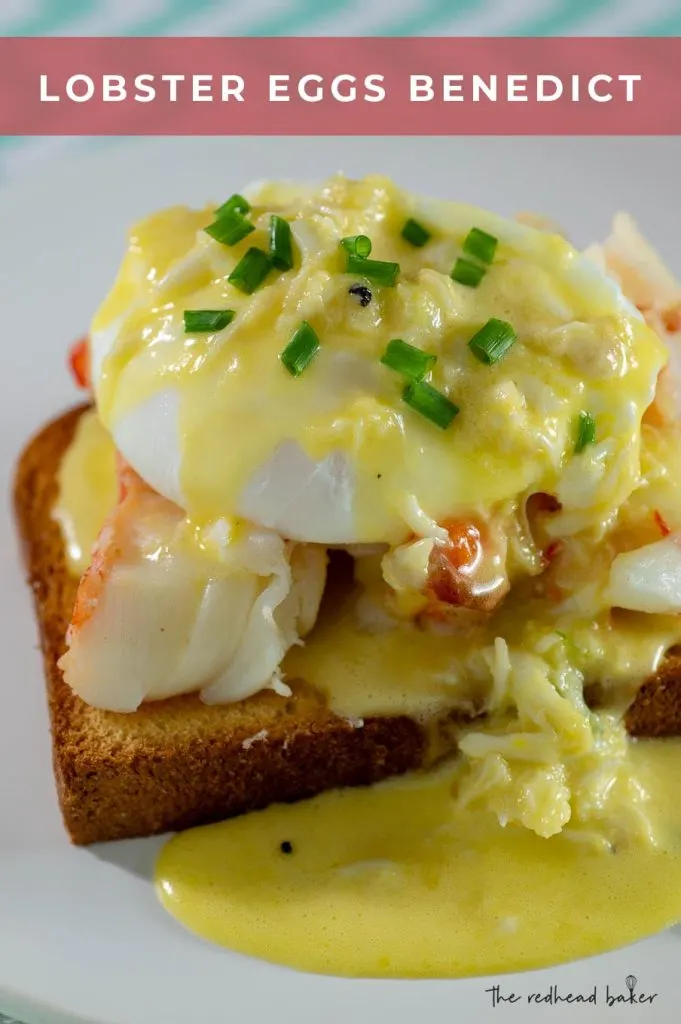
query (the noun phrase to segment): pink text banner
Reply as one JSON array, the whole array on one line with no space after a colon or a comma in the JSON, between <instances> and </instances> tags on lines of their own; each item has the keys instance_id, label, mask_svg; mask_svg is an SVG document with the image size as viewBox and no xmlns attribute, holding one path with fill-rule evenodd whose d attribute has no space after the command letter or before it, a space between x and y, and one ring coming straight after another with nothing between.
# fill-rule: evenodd
<instances>
[{"instance_id":1,"label":"pink text banner","mask_svg":"<svg viewBox=\"0 0 681 1024\"><path fill-rule=\"evenodd\" d=\"M0 135L681 135L681 38L458 39L454 38L0 38Z\"/></svg>"}]
</instances>

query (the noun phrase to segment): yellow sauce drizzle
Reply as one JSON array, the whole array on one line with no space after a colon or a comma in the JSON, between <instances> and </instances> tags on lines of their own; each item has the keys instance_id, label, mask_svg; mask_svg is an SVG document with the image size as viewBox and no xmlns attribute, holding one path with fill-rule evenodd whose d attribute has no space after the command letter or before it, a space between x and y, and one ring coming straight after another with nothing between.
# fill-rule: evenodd
<instances>
[{"instance_id":1,"label":"yellow sauce drizzle","mask_svg":"<svg viewBox=\"0 0 681 1024\"><path fill-rule=\"evenodd\" d=\"M73 440L61 462L58 479L59 495L52 514L59 523L63 534L69 571L76 576L82 575L88 566L93 545L106 517L116 503L117 489L115 466L115 447L95 411L91 410L80 417Z\"/></svg>"},{"instance_id":2,"label":"yellow sauce drizzle","mask_svg":"<svg viewBox=\"0 0 681 1024\"><path fill-rule=\"evenodd\" d=\"M454 769L450 767L364 789L336 791L293 806L275 806L239 819L179 834L164 847L157 862L157 888L162 903L182 924L206 939L247 954L303 970L353 976L410 977L451 977L534 968L602 952L654 933L681 918L681 816L677 800L681 763L681 745L674 741L644 741L632 746L631 759L653 795L649 812L663 841L657 850L638 843L611 853L594 853L563 835L544 840L522 828L502 829L490 815L455 810L450 791ZM291 843L292 853L282 853L281 842Z\"/></svg>"},{"instance_id":3,"label":"yellow sauce drizzle","mask_svg":"<svg viewBox=\"0 0 681 1024\"><path fill-rule=\"evenodd\" d=\"M409 245L399 235L405 217L420 205L387 179L375 175L357 183L336 177L314 193L269 184L251 198L254 231L234 247L220 246L204 232L215 212L170 208L136 225L116 283L92 324L94 350L107 349L104 337L116 336L94 380L102 422L115 433L126 416L156 394L171 389L179 403L180 481L183 507L197 520L238 515L244 487L284 440L295 442L315 461L342 451L354 471L352 541L397 543L410 533L401 510L404 497L413 494L431 517L439 519L477 504L487 507L516 497L527 489L553 491L572 454L574 418L585 408L597 419L602 464L590 465L597 449L583 456L578 470L605 478L594 486L595 518L605 518L632 490L637 469L639 421L666 355L661 342L606 280L561 237L529 229L464 204L444 203L433 206L427 219L438 225L434 240L421 250ZM437 356L431 384L446 391L461 409L454 428L442 431L406 407L401 398L404 380L378 362L389 340L398 336ZM269 217L273 211L290 220L296 243L296 266L288 273L272 273L252 296L244 296L226 278L250 245L266 248ZM345 273L340 237L358 233L371 235L375 257L400 262L396 287L373 287L373 301L364 309L347 293L358 277ZM466 233L475 224L500 238L494 264L477 289L456 284L449 275ZM466 343L491 315L511 322L520 339L499 363L487 367L472 356ZM278 357L304 318L322 339L318 355L300 380L289 376ZM235 309L234 321L222 332L185 334L183 309ZM613 407L612 388L622 393Z\"/></svg>"}]
</instances>

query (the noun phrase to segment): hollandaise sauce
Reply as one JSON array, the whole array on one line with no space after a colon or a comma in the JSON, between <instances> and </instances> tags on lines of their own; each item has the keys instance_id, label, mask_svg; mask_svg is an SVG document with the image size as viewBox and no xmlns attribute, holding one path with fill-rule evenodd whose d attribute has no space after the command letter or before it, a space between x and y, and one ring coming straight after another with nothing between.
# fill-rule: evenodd
<instances>
[{"instance_id":1,"label":"hollandaise sauce","mask_svg":"<svg viewBox=\"0 0 681 1024\"><path fill-rule=\"evenodd\" d=\"M596 852L564 834L546 840L524 828L502 827L492 815L456 809L451 792L455 769L449 766L365 789L335 791L292 806L279 805L232 821L189 831L173 838L160 853L155 876L162 905L192 932L234 950L307 971L351 976L450 977L534 968L606 951L652 934L681 918L681 811L678 804L678 780L681 775L681 746L675 741L639 741L629 754L650 795L649 813L660 839L657 846L636 842Z\"/></svg>"},{"instance_id":2,"label":"hollandaise sauce","mask_svg":"<svg viewBox=\"0 0 681 1024\"><path fill-rule=\"evenodd\" d=\"M61 462L59 473L59 497L52 513L61 527L69 570L74 575L82 575L90 563L92 548L107 515L114 506L117 498L117 486L115 468L115 448L93 409L80 417L74 437Z\"/></svg>"},{"instance_id":3,"label":"hollandaise sauce","mask_svg":"<svg viewBox=\"0 0 681 1024\"><path fill-rule=\"evenodd\" d=\"M386 178L371 176L357 183L338 176L317 189L271 182L232 200L246 206L248 218L222 208L163 210L135 226L116 282L92 323L93 385L100 416L120 449L146 481L202 522L226 515L260 520L290 537L325 543L399 543L414 529L407 508L411 495L436 521L476 505L491 506L530 491L553 491L578 454L579 508L594 505L605 520L630 491L636 478L640 416L649 403L665 356L662 344L613 283L558 235L537 231L464 204L436 203L406 194ZM311 499L294 504L295 484L310 460L333 479L333 501L315 510ZM273 224L286 227L291 252L282 269L265 255ZM259 475L272 459L292 484L287 518L278 507L279 488ZM589 443L575 453L575 431L581 414L590 417ZM560 498L568 511L574 490L568 474L568 493ZM421 229L422 244L414 244L414 216Z\"/></svg>"},{"instance_id":4,"label":"hollandaise sauce","mask_svg":"<svg viewBox=\"0 0 681 1024\"><path fill-rule=\"evenodd\" d=\"M95 558L106 563L78 591L85 611L60 662L66 681L84 700L112 711L136 711L142 702L192 692L208 703L231 704L267 689L295 702L301 680L357 729L368 716L407 715L448 740L429 758L458 753L432 770L367 789L334 792L173 837L160 855L156 881L163 905L191 930L231 949L302 969L351 976L450 977L535 967L599 952L655 932L681 917L681 811L676 808L681 742L630 741L622 716L642 681L654 675L681 638L681 417L670 337L681 345L681 290L665 277L664 296L641 296L604 249L597 264L559 237L466 205L412 197L381 176L354 182L339 176L317 188L268 182L197 212L176 206L133 227L118 278L92 324L89 359L98 419L86 418L62 467L58 507L72 570L83 571L96 529L114 499L95 475L112 476L114 445L134 479ZM353 567L344 590L334 580L339 559Z\"/></svg>"}]
</instances>

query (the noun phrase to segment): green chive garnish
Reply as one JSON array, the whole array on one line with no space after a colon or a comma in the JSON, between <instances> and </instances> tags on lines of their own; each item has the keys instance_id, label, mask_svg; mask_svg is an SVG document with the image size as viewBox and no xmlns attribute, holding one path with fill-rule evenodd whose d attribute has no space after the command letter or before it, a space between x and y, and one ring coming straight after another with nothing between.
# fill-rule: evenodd
<instances>
[{"instance_id":1,"label":"green chive garnish","mask_svg":"<svg viewBox=\"0 0 681 1024\"><path fill-rule=\"evenodd\" d=\"M303 320L280 355L281 362L291 375L296 377L300 376L309 365L315 356L320 346L317 334L307 321Z\"/></svg>"},{"instance_id":2,"label":"green chive garnish","mask_svg":"<svg viewBox=\"0 0 681 1024\"><path fill-rule=\"evenodd\" d=\"M185 333L196 333L220 331L230 323L236 314L234 310L227 309L225 310L185 310L183 316Z\"/></svg>"},{"instance_id":3,"label":"green chive garnish","mask_svg":"<svg viewBox=\"0 0 681 1024\"><path fill-rule=\"evenodd\" d=\"M391 339L380 361L385 365L412 381L418 381L422 379L437 360L437 356L426 352L405 342L401 339Z\"/></svg>"},{"instance_id":4,"label":"green chive garnish","mask_svg":"<svg viewBox=\"0 0 681 1024\"><path fill-rule=\"evenodd\" d=\"M249 203L244 197L239 194L233 194L229 199L218 208L215 212L216 217L219 217L223 214L231 210L244 214L248 213L251 208Z\"/></svg>"},{"instance_id":5,"label":"green chive garnish","mask_svg":"<svg viewBox=\"0 0 681 1024\"><path fill-rule=\"evenodd\" d=\"M227 281L246 294L252 294L263 282L272 268L268 254L256 247L250 247L229 276Z\"/></svg>"},{"instance_id":6,"label":"green chive garnish","mask_svg":"<svg viewBox=\"0 0 681 1024\"><path fill-rule=\"evenodd\" d=\"M345 272L364 277L374 283L389 286L394 286L400 269L399 264L395 262L382 261L367 259L348 253Z\"/></svg>"},{"instance_id":7,"label":"green chive garnish","mask_svg":"<svg viewBox=\"0 0 681 1024\"><path fill-rule=\"evenodd\" d=\"M492 318L469 340L468 345L472 352L480 361L490 365L500 360L516 340L517 336L512 326L504 321Z\"/></svg>"},{"instance_id":8,"label":"green chive garnish","mask_svg":"<svg viewBox=\"0 0 681 1024\"><path fill-rule=\"evenodd\" d=\"M340 245L344 247L349 254L362 258L368 258L372 250L372 243L369 237L365 235L346 236L340 240Z\"/></svg>"},{"instance_id":9,"label":"green chive garnish","mask_svg":"<svg viewBox=\"0 0 681 1024\"><path fill-rule=\"evenodd\" d=\"M412 245L416 247L422 247L429 241L432 236L430 231L414 219L410 218L405 222L401 232L401 236Z\"/></svg>"},{"instance_id":10,"label":"green chive garnish","mask_svg":"<svg viewBox=\"0 0 681 1024\"><path fill-rule=\"evenodd\" d=\"M413 409L442 429L446 429L458 413L460 409L443 394L424 381L413 381L404 388L402 395L403 400Z\"/></svg>"},{"instance_id":11,"label":"green chive garnish","mask_svg":"<svg viewBox=\"0 0 681 1024\"><path fill-rule=\"evenodd\" d=\"M269 257L273 266L282 271L290 270L293 266L293 242L290 224L282 218L273 214L270 219L270 240Z\"/></svg>"},{"instance_id":12,"label":"green chive garnish","mask_svg":"<svg viewBox=\"0 0 681 1024\"><path fill-rule=\"evenodd\" d=\"M235 209L229 209L218 216L216 220L204 230L217 241L227 246L231 246L236 244L254 230L254 226L240 213Z\"/></svg>"},{"instance_id":13,"label":"green chive garnish","mask_svg":"<svg viewBox=\"0 0 681 1024\"><path fill-rule=\"evenodd\" d=\"M583 411L579 413L577 424L577 434L574 451L577 454L581 453L586 447L595 443L596 437L596 426L595 421L590 413Z\"/></svg>"},{"instance_id":14,"label":"green chive garnish","mask_svg":"<svg viewBox=\"0 0 681 1024\"><path fill-rule=\"evenodd\" d=\"M477 287L486 273L486 269L482 266L462 257L458 258L450 275L454 281L473 288Z\"/></svg>"},{"instance_id":15,"label":"green chive garnish","mask_svg":"<svg viewBox=\"0 0 681 1024\"><path fill-rule=\"evenodd\" d=\"M483 263L490 265L493 261L498 243L498 239L492 235L480 229L473 227L469 232L464 241L463 246L463 251Z\"/></svg>"}]
</instances>

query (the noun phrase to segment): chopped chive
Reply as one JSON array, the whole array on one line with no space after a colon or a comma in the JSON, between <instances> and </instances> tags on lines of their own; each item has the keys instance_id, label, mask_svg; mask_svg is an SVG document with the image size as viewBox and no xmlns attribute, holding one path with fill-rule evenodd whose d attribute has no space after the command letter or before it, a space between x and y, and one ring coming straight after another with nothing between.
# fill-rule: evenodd
<instances>
[{"instance_id":1,"label":"chopped chive","mask_svg":"<svg viewBox=\"0 0 681 1024\"><path fill-rule=\"evenodd\" d=\"M361 235L348 236L340 240L340 245L346 249L349 254L363 258L367 258L370 254L372 250L372 242L368 236L360 234Z\"/></svg>"},{"instance_id":2,"label":"chopped chive","mask_svg":"<svg viewBox=\"0 0 681 1024\"><path fill-rule=\"evenodd\" d=\"M414 219L410 218L405 222L401 232L401 236L412 245L416 247L422 247L429 241L432 236L430 231Z\"/></svg>"},{"instance_id":3,"label":"chopped chive","mask_svg":"<svg viewBox=\"0 0 681 1024\"><path fill-rule=\"evenodd\" d=\"M274 267L282 271L290 270L293 266L293 242L290 224L282 218L273 214L270 219L270 237L269 258Z\"/></svg>"},{"instance_id":4,"label":"chopped chive","mask_svg":"<svg viewBox=\"0 0 681 1024\"><path fill-rule=\"evenodd\" d=\"M460 409L443 394L424 381L413 381L404 388L402 395L403 400L413 409L442 429L446 429L458 413Z\"/></svg>"},{"instance_id":5,"label":"chopped chive","mask_svg":"<svg viewBox=\"0 0 681 1024\"><path fill-rule=\"evenodd\" d=\"M455 281L466 286L473 288L477 287L486 273L486 269L482 266L462 257L456 259L456 262L451 272L450 277Z\"/></svg>"},{"instance_id":6,"label":"chopped chive","mask_svg":"<svg viewBox=\"0 0 681 1024\"><path fill-rule=\"evenodd\" d=\"M270 259L266 253L257 247L250 247L228 277L228 282L246 294L252 294L264 281L271 269Z\"/></svg>"},{"instance_id":7,"label":"chopped chive","mask_svg":"<svg viewBox=\"0 0 681 1024\"><path fill-rule=\"evenodd\" d=\"M399 264L395 262L381 261L363 258L348 252L345 272L359 275L374 283L389 286L394 286L400 269Z\"/></svg>"},{"instance_id":8,"label":"chopped chive","mask_svg":"<svg viewBox=\"0 0 681 1024\"><path fill-rule=\"evenodd\" d=\"M577 435L574 450L576 454L581 453L586 447L595 443L596 437L596 426L594 418L587 412L583 411L579 413L577 424Z\"/></svg>"},{"instance_id":9,"label":"chopped chive","mask_svg":"<svg viewBox=\"0 0 681 1024\"><path fill-rule=\"evenodd\" d=\"M231 322L235 315L235 310L225 309L227 310L185 310L183 316L185 333L195 333L219 331L225 327Z\"/></svg>"},{"instance_id":10,"label":"chopped chive","mask_svg":"<svg viewBox=\"0 0 681 1024\"><path fill-rule=\"evenodd\" d=\"M500 360L517 339L514 329L510 324L504 321L492 318L469 340L468 345L472 352L480 361L490 365Z\"/></svg>"},{"instance_id":11,"label":"chopped chive","mask_svg":"<svg viewBox=\"0 0 681 1024\"><path fill-rule=\"evenodd\" d=\"M317 334L307 321L303 320L280 355L281 362L291 375L297 377L301 375L314 358L320 346Z\"/></svg>"},{"instance_id":12,"label":"chopped chive","mask_svg":"<svg viewBox=\"0 0 681 1024\"><path fill-rule=\"evenodd\" d=\"M494 236L474 226L469 232L463 243L463 251L483 263L490 265L493 261L498 243L498 239Z\"/></svg>"},{"instance_id":13,"label":"chopped chive","mask_svg":"<svg viewBox=\"0 0 681 1024\"><path fill-rule=\"evenodd\" d=\"M228 209L227 211L219 215L216 220L204 230L217 241L228 246L235 245L254 230L254 226L240 213L234 209Z\"/></svg>"},{"instance_id":14,"label":"chopped chive","mask_svg":"<svg viewBox=\"0 0 681 1024\"><path fill-rule=\"evenodd\" d=\"M215 216L218 217L231 210L244 214L248 213L251 208L249 203L244 197L239 194L234 194L215 211Z\"/></svg>"},{"instance_id":15,"label":"chopped chive","mask_svg":"<svg viewBox=\"0 0 681 1024\"><path fill-rule=\"evenodd\" d=\"M385 365L412 381L417 381L421 380L437 360L437 356L426 352L400 339L391 339L380 361Z\"/></svg>"}]
</instances>

